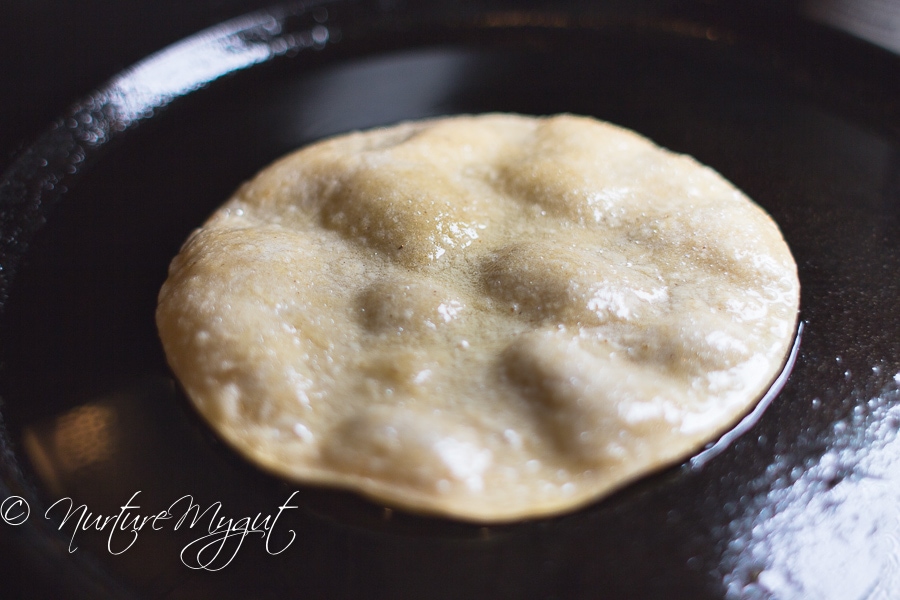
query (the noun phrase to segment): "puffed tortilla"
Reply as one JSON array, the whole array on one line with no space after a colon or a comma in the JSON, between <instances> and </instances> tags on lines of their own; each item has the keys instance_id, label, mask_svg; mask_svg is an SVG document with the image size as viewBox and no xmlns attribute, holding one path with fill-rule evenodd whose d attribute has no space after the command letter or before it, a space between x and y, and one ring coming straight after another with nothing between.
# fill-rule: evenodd
<instances>
[{"instance_id":1,"label":"puffed tortilla","mask_svg":"<svg viewBox=\"0 0 900 600\"><path fill-rule=\"evenodd\" d=\"M792 256L773 219L720 175L689 157L664 150L634 132L590 118L566 115L543 118L491 113L415 122L327 139L282 158L247 183L185 242L160 292L157 323L168 361L196 409L222 438L254 464L292 481L349 488L388 505L478 522L498 522L561 513L589 503L639 477L685 458L728 428L757 402L781 369L794 335L800 285Z\"/></svg>"}]
</instances>

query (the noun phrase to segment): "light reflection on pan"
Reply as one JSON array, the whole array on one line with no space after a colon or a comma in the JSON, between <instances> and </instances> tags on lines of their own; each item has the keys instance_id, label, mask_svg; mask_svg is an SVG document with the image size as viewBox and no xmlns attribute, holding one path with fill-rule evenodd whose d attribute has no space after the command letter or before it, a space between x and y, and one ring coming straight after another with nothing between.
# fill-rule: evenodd
<instances>
[{"instance_id":1,"label":"light reflection on pan","mask_svg":"<svg viewBox=\"0 0 900 600\"><path fill-rule=\"evenodd\" d=\"M900 461L900 373L896 373L891 384L880 393L859 404L848 418L835 423L826 442L827 450L819 459L810 460L804 469L776 457L765 476L763 484L769 491L748 502L742 513L729 527L731 539L723 559L724 576L729 598L763 598L772 596L784 600L815 598L823 600L890 600L900 589L900 470L896 469Z\"/></svg>"}]
</instances>

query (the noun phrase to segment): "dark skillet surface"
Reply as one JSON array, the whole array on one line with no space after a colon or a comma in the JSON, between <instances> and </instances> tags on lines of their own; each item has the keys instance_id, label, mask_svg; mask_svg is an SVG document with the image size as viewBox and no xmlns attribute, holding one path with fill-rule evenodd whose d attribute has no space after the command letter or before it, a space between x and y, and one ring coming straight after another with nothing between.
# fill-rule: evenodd
<instances>
[{"instance_id":1,"label":"dark skillet surface","mask_svg":"<svg viewBox=\"0 0 900 600\"><path fill-rule=\"evenodd\" d=\"M333 35L323 47L298 50L221 79L116 133L100 114L63 125L17 159L1 183L4 274L17 267L2 314L3 477L0 500L15 493L31 501L32 517L20 528L0 523L0 540L15 552L6 573L14 597L430 597L641 598L796 597L855 598L900 590L900 449L894 439L900 419L900 320L898 282L900 263L900 61L873 48L799 22L783 28L689 18L637 19L613 12L567 16L534 8L451 17L437 9L417 16L337 3L325 14L305 14L284 20L281 33L261 28L245 38L265 45L286 34L309 41L317 24ZM181 242L237 185L273 159L307 141L345 130L440 114L492 110L544 114L564 111L589 114L621 124L713 166L760 203L779 223L800 267L804 330L799 355L787 385L754 427L701 468L687 463L645 479L584 510L557 518L504 526L482 527L392 512L345 493L288 485L259 472L222 446L193 415L165 365L152 320L156 293ZM164 523L159 531L143 530L132 548L114 557L107 548L108 533L77 533L70 555L71 523L56 532L63 510L42 514L57 498L70 497L103 515L113 515L136 492L141 515L157 514L188 493L204 508L218 501L226 518L274 514L296 489L293 505L280 519L272 550L297 537L281 555L266 554L261 536L249 536L231 564L217 572L194 571L181 564L181 549L204 533Z\"/></svg>"}]
</instances>

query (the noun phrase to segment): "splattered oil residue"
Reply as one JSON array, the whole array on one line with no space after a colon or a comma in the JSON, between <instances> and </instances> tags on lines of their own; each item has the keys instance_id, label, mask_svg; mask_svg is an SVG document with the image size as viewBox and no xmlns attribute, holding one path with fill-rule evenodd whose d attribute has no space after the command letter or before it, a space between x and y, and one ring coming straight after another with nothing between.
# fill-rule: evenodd
<instances>
[{"instance_id":1,"label":"splattered oil residue","mask_svg":"<svg viewBox=\"0 0 900 600\"><path fill-rule=\"evenodd\" d=\"M835 423L824 441L826 450L819 458L807 461L804 468L776 458L763 476L768 482L768 491L748 504L743 514L730 524L730 541L721 561L728 598L854 600L886 600L897 597L900 586L900 467L900 376L899 372L882 391L867 401L861 401L847 418Z\"/></svg>"}]
</instances>

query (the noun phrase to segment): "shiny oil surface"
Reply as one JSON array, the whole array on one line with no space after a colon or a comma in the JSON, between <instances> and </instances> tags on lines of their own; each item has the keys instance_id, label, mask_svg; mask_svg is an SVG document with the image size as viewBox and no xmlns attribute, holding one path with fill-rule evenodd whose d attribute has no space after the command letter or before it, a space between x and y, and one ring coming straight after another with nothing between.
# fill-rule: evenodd
<instances>
[{"instance_id":1,"label":"shiny oil surface","mask_svg":"<svg viewBox=\"0 0 900 600\"><path fill-rule=\"evenodd\" d=\"M3 176L4 267L17 268L2 318L4 487L31 500L33 517L14 533L57 581L35 583L36 595L182 598L367 597L702 598L890 598L900 586L900 349L900 125L889 88L870 68L853 69L815 51L824 42L847 50L848 61L870 57L869 51L817 31L793 45L731 28L667 22L627 22L522 11L435 18L415 25L336 2L321 10L234 24L231 57L258 43L272 50L237 66L249 67L202 86L170 84L171 94L128 102L101 95L80 105ZM701 466L683 465L647 478L584 510L554 519L483 528L387 510L342 492L292 486L258 472L221 445L192 413L166 366L152 320L157 291L182 240L244 180L276 157L304 143L338 132L433 115L496 110L538 114L581 112L623 125L714 167L763 206L780 225L800 268L804 332L792 375L754 427ZM266 549L263 535L231 539L207 569L189 569L205 559L184 548L207 533L210 519L173 531L182 506L155 531L148 526L125 552L129 537L75 529L55 501L68 496L97 514L116 515L127 501L142 515L158 514L187 494L204 509L221 502L220 516L236 519L274 514L291 498ZM875 52L878 63L900 73L900 65Z\"/></svg>"}]
</instances>

